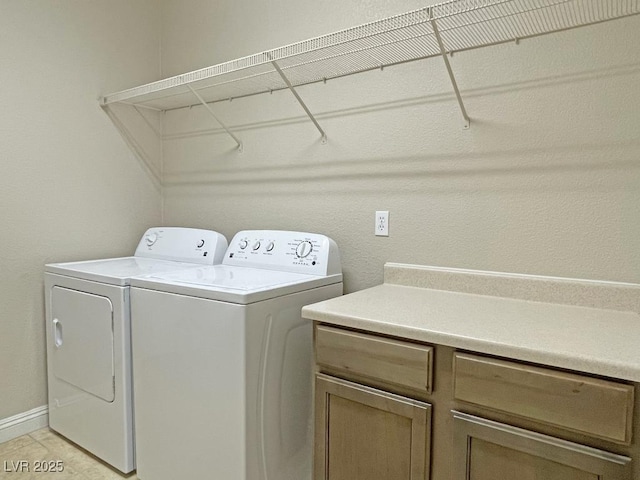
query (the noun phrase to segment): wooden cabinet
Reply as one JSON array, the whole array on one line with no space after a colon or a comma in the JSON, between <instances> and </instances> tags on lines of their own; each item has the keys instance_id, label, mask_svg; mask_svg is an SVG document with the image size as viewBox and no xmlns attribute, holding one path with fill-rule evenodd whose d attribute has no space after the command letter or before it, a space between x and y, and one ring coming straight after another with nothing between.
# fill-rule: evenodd
<instances>
[{"instance_id":1,"label":"wooden cabinet","mask_svg":"<svg viewBox=\"0 0 640 480\"><path fill-rule=\"evenodd\" d=\"M496 422L454 411L454 471L453 480L625 480L630 478L628 465L632 459L626 457Z\"/></svg>"},{"instance_id":2,"label":"wooden cabinet","mask_svg":"<svg viewBox=\"0 0 640 480\"><path fill-rule=\"evenodd\" d=\"M315 480L427 480L429 471L431 406L422 402L318 373L316 379Z\"/></svg>"},{"instance_id":3,"label":"wooden cabinet","mask_svg":"<svg viewBox=\"0 0 640 480\"><path fill-rule=\"evenodd\" d=\"M316 366L315 480L425 480L430 476L437 480L640 480L640 470L630 458L640 458L640 443L634 436L640 421L634 413L638 408L637 385L518 361L459 351L447 346L434 345L320 324L315 325Z\"/></svg>"}]
</instances>

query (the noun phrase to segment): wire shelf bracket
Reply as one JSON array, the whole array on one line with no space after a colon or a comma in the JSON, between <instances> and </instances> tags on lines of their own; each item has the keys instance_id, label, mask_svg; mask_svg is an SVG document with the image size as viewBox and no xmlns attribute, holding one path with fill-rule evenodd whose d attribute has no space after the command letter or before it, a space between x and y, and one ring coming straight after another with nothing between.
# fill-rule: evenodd
<instances>
[{"instance_id":1,"label":"wire shelf bracket","mask_svg":"<svg viewBox=\"0 0 640 480\"><path fill-rule=\"evenodd\" d=\"M458 85L445 49L443 41L438 28L436 20L432 18L430 22L433 29L434 35L437 42L451 82L463 117L465 121L464 128L469 130L471 121L466 110ZM429 11L429 15L431 18L431 11Z\"/></svg>"},{"instance_id":2,"label":"wire shelf bracket","mask_svg":"<svg viewBox=\"0 0 640 480\"><path fill-rule=\"evenodd\" d=\"M151 157L148 153L109 105L101 105L102 109L112 122L143 168L148 174L157 190L161 192L163 186L162 171L155 167ZM157 131L143 115L143 117L149 127L156 133Z\"/></svg>"},{"instance_id":3,"label":"wire shelf bracket","mask_svg":"<svg viewBox=\"0 0 640 480\"><path fill-rule=\"evenodd\" d=\"M326 145L327 141L327 136L325 132L319 124L315 118L295 89L280 67L277 62L272 60L271 63L275 69L301 106L302 107L321 135L321 143Z\"/></svg>"},{"instance_id":4,"label":"wire shelf bracket","mask_svg":"<svg viewBox=\"0 0 640 480\"><path fill-rule=\"evenodd\" d=\"M242 142L238 139L234 133L230 131L228 127L223 123L213 111L206 101L202 98L190 84L185 84L197 99L204 107L215 121L219 124L230 137L236 142L238 151L241 153L243 152L243 146Z\"/></svg>"},{"instance_id":5,"label":"wire shelf bracket","mask_svg":"<svg viewBox=\"0 0 640 480\"><path fill-rule=\"evenodd\" d=\"M149 120L143 113L140 107L140 106L133 104L132 106L137 113L149 128L154 134L156 138L160 141L162 141L162 134Z\"/></svg>"}]
</instances>

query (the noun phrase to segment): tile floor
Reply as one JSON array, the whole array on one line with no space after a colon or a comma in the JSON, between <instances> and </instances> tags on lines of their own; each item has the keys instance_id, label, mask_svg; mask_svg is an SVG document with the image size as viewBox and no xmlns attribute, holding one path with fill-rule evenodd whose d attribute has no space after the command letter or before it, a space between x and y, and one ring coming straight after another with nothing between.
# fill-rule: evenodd
<instances>
[{"instance_id":1,"label":"tile floor","mask_svg":"<svg viewBox=\"0 0 640 480\"><path fill-rule=\"evenodd\" d=\"M0 479L22 480L41 479L61 480L65 479L76 480L138 480L135 474L124 475L109 467L98 459L49 429L45 428L4 443L0 444ZM61 461L63 468L63 472L34 472L35 463L43 461ZM14 472L20 464L28 466L30 471Z\"/></svg>"}]
</instances>

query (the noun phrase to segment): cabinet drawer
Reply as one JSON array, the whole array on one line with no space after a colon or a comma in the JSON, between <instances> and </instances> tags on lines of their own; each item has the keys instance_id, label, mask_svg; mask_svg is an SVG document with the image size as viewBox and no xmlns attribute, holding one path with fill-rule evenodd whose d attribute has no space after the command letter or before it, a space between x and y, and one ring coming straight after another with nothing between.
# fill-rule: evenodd
<instances>
[{"instance_id":1,"label":"cabinet drawer","mask_svg":"<svg viewBox=\"0 0 640 480\"><path fill-rule=\"evenodd\" d=\"M454 441L454 453L453 457L454 473L453 480L491 480L499 479L610 480L629 480L631 472L631 458L496 422L454 411L453 415Z\"/></svg>"},{"instance_id":2,"label":"cabinet drawer","mask_svg":"<svg viewBox=\"0 0 640 480\"><path fill-rule=\"evenodd\" d=\"M633 386L610 381L539 367L463 353L454 353L454 399L460 400L543 423L567 429L618 443L627 444L631 442L634 394Z\"/></svg>"},{"instance_id":3,"label":"cabinet drawer","mask_svg":"<svg viewBox=\"0 0 640 480\"><path fill-rule=\"evenodd\" d=\"M430 393L432 386L431 375L433 347L396 340L319 325L316 329L316 362L320 365L335 370L384 382L389 384L403 386L414 390Z\"/></svg>"}]
</instances>

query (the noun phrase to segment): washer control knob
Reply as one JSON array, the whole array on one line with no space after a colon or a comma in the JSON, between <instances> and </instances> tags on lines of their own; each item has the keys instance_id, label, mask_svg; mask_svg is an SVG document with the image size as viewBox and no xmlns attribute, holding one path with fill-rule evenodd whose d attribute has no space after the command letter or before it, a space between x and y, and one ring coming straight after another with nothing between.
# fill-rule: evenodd
<instances>
[{"instance_id":1,"label":"washer control knob","mask_svg":"<svg viewBox=\"0 0 640 480\"><path fill-rule=\"evenodd\" d=\"M296 249L296 255L300 258L306 258L313 250L313 246L311 242L309 241L304 241L299 244L298 245Z\"/></svg>"},{"instance_id":2,"label":"washer control knob","mask_svg":"<svg viewBox=\"0 0 640 480\"><path fill-rule=\"evenodd\" d=\"M260 248L261 244L260 241L256 241L253 246L252 248L255 252L256 251Z\"/></svg>"},{"instance_id":3,"label":"washer control knob","mask_svg":"<svg viewBox=\"0 0 640 480\"><path fill-rule=\"evenodd\" d=\"M203 240L202 238L197 244L197 248L202 248L204 246L205 242L204 238Z\"/></svg>"},{"instance_id":4,"label":"washer control knob","mask_svg":"<svg viewBox=\"0 0 640 480\"><path fill-rule=\"evenodd\" d=\"M267 246L266 245L266 250L269 252L271 252L274 248L275 245L274 242L269 242Z\"/></svg>"},{"instance_id":5,"label":"washer control knob","mask_svg":"<svg viewBox=\"0 0 640 480\"><path fill-rule=\"evenodd\" d=\"M158 234L154 232L150 233L145 236L145 241L147 245L149 247L155 244L158 238Z\"/></svg>"},{"instance_id":6,"label":"washer control knob","mask_svg":"<svg viewBox=\"0 0 640 480\"><path fill-rule=\"evenodd\" d=\"M249 243L245 240L241 240L239 244L240 249L244 250L245 249L247 248L248 244Z\"/></svg>"}]
</instances>

